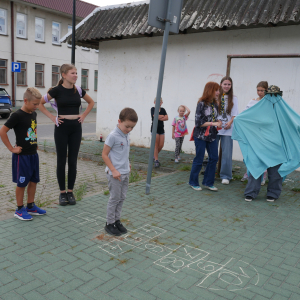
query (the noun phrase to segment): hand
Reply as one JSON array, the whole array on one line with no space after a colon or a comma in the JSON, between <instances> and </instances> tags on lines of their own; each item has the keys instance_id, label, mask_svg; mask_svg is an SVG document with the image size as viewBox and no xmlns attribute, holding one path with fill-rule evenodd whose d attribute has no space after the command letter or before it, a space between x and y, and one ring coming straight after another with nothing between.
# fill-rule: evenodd
<instances>
[{"instance_id":1,"label":"hand","mask_svg":"<svg viewBox=\"0 0 300 300\"><path fill-rule=\"evenodd\" d=\"M114 179L119 179L117 180L121 181L120 176L121 178L121 175L119 171L115 170L113 172L112 170L112 175Z\"/></svg>"},{"instance_id":2,"label":"hand","mask_svg":"<svg viewBox=\"0 0 300 300\"><path fill-rule=\"evenodd\" d=\"M222 122L223 121L219 120L218 119L217 124L216 126L220 128L222 127Z\"/></svg>"},{"instance_id":3,"label":"hand","mask_svg":"<svg viewBox=\"0 0 300 300\"><path fill-rule=\"evenodd\" d=\"M230 123L226 123L224 129L227 130L231 128L231 123L229 122Z\"/></svg>"},{"instance_id":4,"label":"hand","mask_svg":"<svg viewBox=\"0 0 300 300\"><path fill-rule=\"evenodd\" d=\"M175 135L173 133L172 135L172 139L175 139Z\"/></svg>"},{"instance_id":5,"label":"hand","mask_svg":"<svg viewBox=\"0 0 300 300\"><path fill-rule=\"evenodd\" d=\"M10 151L13 153L18 154L22 152L22 147L17 146L13 146L15 147Z\"/></svg>"},{"instance_id":6,"label":"hand","mask_svg":"<svg viewBox=\"0 0 300 300\"><path fill-rule=\"evenodd\" d=\"M51 119L53 123L57 124L56 123L56 117L52 115ZM65 121L61 121L64 120L60 117L58 117L58 124L61 124Z\"/></svg>"},{"instance_id":7,"label":"hand","mask_svg":"<svg viewBox=\"0 0 300 300\"><path fill-rule=\"evenodd\" d=\"M85 119L85 116L81 115L79 115L79 120L78 118L79 123L83 123Z\"/></svg>"}]
</instances>

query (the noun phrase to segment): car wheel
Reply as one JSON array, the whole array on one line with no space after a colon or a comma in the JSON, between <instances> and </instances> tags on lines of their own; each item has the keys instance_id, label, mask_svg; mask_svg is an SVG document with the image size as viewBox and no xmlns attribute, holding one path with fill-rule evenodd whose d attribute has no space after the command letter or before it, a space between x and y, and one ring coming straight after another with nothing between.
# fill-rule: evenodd
<instances>
[{"instance_id":1,"label":"car wheel","mask_svg":"<svg viewBox=\"0 0 300 300\"><path fill-rule=\"evenodd\" d=\"M9 118L10 114L11 113L5 113L7 114L3 114L0 116L4 119L5 119Z\"/></svg>"}]
</instances>

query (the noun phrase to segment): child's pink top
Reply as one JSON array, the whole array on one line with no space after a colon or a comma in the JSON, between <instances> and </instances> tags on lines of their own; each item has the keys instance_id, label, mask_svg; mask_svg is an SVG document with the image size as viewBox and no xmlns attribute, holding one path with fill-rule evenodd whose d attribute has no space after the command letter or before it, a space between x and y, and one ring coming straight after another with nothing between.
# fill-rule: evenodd
<instances>
[{"instance_id":1,"label":"child's pink top","mask_svg":"<svg viewBox=\"0 0 300 300\"><path fill-rule=\"evenodd\" d=\"M171 125L175 127L174 136L175 134L175 138L182 137L188 134L188 130L186 124L186 120L189 118L185 115L182 117L176 116L173 121Z\"/></svg>"}]
</instances>

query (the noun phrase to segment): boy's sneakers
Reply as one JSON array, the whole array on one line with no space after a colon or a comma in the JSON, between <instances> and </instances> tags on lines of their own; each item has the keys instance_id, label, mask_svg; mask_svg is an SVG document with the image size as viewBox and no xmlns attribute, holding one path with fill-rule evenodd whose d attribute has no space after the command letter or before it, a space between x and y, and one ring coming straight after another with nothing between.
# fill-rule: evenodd
<instances>
[{"instance_id":1,"label":"boy's sneakers","mask_svg":"<svg viewBox=\"0 0 300 300\"><path fill-rule=\"evenodd\" d=\"M112 235L116 236L120 236L121 234L121 233L117 227L116 227L115 223L113 224L107 224L106 222L106 226L104 228L106 232Z\"/></svg>"},{"instance_id":2,"label":"boy's sneakers","mask_svg":"<svg viewBox=\"0 0 300 300\"><path fill-rule=\"evenodd\" d=\"M67 192L67 199L69 204L71 205L75 205L76 203L75 196L74 198L73 192Z\"/></svg>"},{"instance_id":3,"label":"boy's sneakers","mask_svg":"<svg viewBox=\"0 0 300 300\"><path fill-rule=\"evenodd\" d=\"M25 207L23 206L19 211L18 208L15 212L14 216L21 220L27 221L32 220L32 216L28 214L28 213Z\"/></svg>"},{"instance_id":4,"label":"boy's sneakers","mask_svg":"<svg viewBox=\"0 0 300 300\"><path fill-rule=\"evenodd\" d=\"M268 202L273 202L278 199L268 196L267 199Z\"/></svg>"},{"instance_id":5,"label":"boy's sneakers","mask_svg":"<svg viewBox=\"0 0 300 300\"><path fill-rule=\"evenodd\" d=\"M203 189L199 186L191 186L191 188L197 191L201 191Z\"/></svg>"},{"instance_id":6,"label":"boy's sneakers","mask_svg":"<svg viewBox=\"0 0 300 300\"><path fill-rule=\"evenodd\" d=\"M68 204L68 200L67 193L60 193L59 200L59 205L64 206L66 206Z\"/></svg>"},{"instance_id":7,"label":"boy's sneakers","mask_svg":"<svg viewBox=\"0 0 300 300\"><path fill-rule=\"evenodd\" d=\"M175 159L175 163L179 163L179 159Z\"/></svg>"},{"instance_id":8,"label":"boy's sneakers","mask_svg":"<svg viewBox=\"0 0 300 300\"><path fill-rule=\"evenodd\" d=\"M214 186L203 186L206 188L212 191L219 191L217 190L219 189Z\"/></svg>"},{"instance_id":9,"label":"boy's sneakers","mask_svg":"<svg viewBox=\"0 0 300 300\"><path fill-rule=\"evenodd\" d=\"M154 165L155 168L158 168L160 166L160 162L157 160L155 160Z\"/></svg>"},{"instance_id":10,"label":"boy's sneakers","mask_svg":"<svg viewBox=\"0 0 300 300\"><path fill-rule=\"evenodd\" d=\"M124 227L120 221L121 220L117 220L115 223L115 224L117 228L121 233L122 234L123 234L127 233L127 229Z\"/></svg>"},{"instance_id":11,"label":"boy's sneakers","mask_svg":"<svg viewBox=\"0 0 300 300\"><path fill-rule=\"evenodd\" d=\"M253 200L253 197L249 196L246 196L245 199L245 201L250 202Z\"/></svg>"},{"instance_id":12,"label":"boy's sneakers","mask_svg":"<svg viewBox=\"0 0 300 300\"><path fill-rule=\"evenodd\" d=\"M26 207L26 210L29 215L44 215L46 214L46 210L44 210L38 207L34 204L32 208L30 208Z\"/></svg>"}]
</instances>

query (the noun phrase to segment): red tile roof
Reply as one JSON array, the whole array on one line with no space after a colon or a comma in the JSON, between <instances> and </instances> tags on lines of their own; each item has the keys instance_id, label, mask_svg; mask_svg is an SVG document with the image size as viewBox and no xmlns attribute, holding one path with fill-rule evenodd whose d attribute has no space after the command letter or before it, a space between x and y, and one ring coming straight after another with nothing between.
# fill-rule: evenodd
<instances>
[{"instance_id":1,"label":"red tile roof","mask_svg":"<svg viewBox=\"0 0 300 300\"><path fill-rule=\"evenodd\" d=\"M22 0L25 2L33 4L58 11L68 14L72 15L73 13L73 0ZM76 13L77 17L85 18L88 15L94 10L97 6L94 5L89 3L77 0L76 3Z\"/></svg>"}]
</instances>

